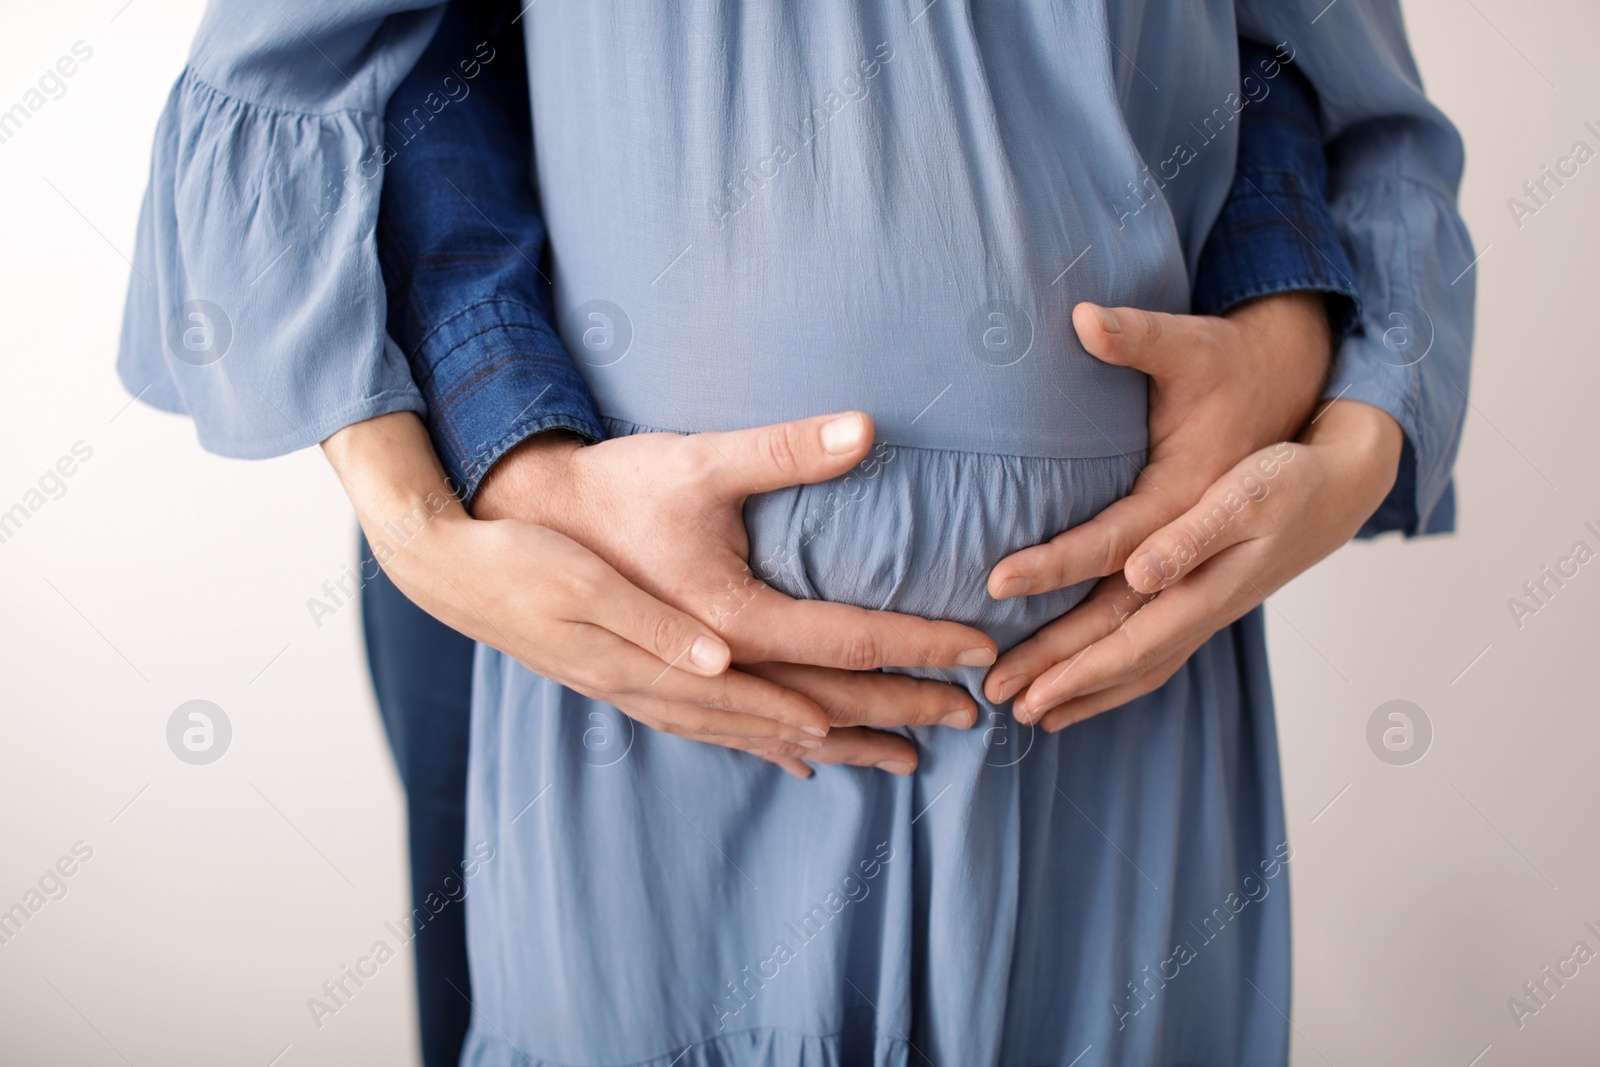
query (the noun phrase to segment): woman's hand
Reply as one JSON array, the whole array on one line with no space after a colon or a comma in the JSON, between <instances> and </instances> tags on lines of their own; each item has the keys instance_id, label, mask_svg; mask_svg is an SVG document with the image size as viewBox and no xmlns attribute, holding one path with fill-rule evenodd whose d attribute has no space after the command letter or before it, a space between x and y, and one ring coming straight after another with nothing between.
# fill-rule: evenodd
<instances>
[{"instance_id":1,"label":"woman's hand","mask_svg":"<svg viewBox=\"0 0 1600 1067\"><path fill-rule=\"evenodd\" d=\"M1205 640L1261 603L1271 593L1349 540L1384 499L1396 478L1403 437L1400 426L1385 412L1361 403L1333 401L1309 426L1298 443L1279 443L1247 457L1209 488L1201 501L1176 521L1150 536L1134 551L1123 572L1104 579L1083 603L1000 658L990 677L1020 677L1030 684L1013 706L1018 720L1054 731L1128 702L1163 685Z\"/></svg>"},{"instance_id":2,"label":"woman's hand","mask_svg":"<svg viewBox=\"0 0 1600 1067\"><path fill-rule=\"evenodd\" d=\"M689 734L715 733L784 741L805 748L818 746L829 725L818 707L764 682L727 671L732 656L725 642L706 625L638 590L596 555L555 531L525 523L473 521L448 489L422 424L411 414L394 414L344 428L324 443L325 451L345 485L377 559L408 597L453 628L517 658L531 669L595 698L607 700L658 729ZM758 694L767 715L750 715L733 709L750 706Z\"/></svg>"},{"instance_id":3,"label":"woman's hand","mask_svg":"<svg viewBox=\"0 0 1600 1067\"><path fill-rule=\"evenodd\" d=\"M971 725L977 710L969 695L954 687L902 677L772 665L750 670L728 670L734 652L715 625L646 591L597 553L553 527L514 519L474 520L450 493L425 431L415 416L397 413L347 427L323 443L381 564L410 599L455 629L517 658L531 669L660 730L756 753L803 777L811 773L802 761L852 763L908 774L916 764L915 748L903 737L857 728L892 712L905 722ZM701 497L720 498L735 514L751 484L767 487L824 479L849 469L870 444L870 421L855 415L860 442L833 453L823 444L822 419L696 439L657 434L632 449L611 449L623 473L607 484L594 466L526 463L506 473L528 479L540 509L569 526L585 516L608 532L600 541L641 575L695 574L720 596L723 564L748 574L701 543L729 549L719 510ZM859 663L949 663L994 654L992 641L966 627L831 605L803 607L763 587L753 592L740 585L755 618L785 629L802 652ZM664 465L682 448L698 449L705 467L736 464L744 483L703 471L701 482L683 482L683 453ZM575 469L584 471L581 493L563 482ZM601 483L620 495L602 508ZM743 545L742 521L733 545Z\"/></svg>"},{"instance_id":4,"label":"woman's hand","mask_svg":"<svg viewBox=\"0 0 1600 1067\"><path fill-rule=\"evenodd\" d=\"M1198 502L1210 486L1242 458L1272 443L1292 439L1309 417L1327 374L1332 350L1324 300L1319 294L1295 293L1264 297L1241 306L1224 318L1160 314L1129 308L1106 309L1086 302L1075 307L1072 321L1087 352L1109 363L1133 367L1149 374L1149 456L1130 493L1089 521L999 561L989 576L988 589L995 598L1041 593L1119 572L1139 544ZM1004 657L985 679L985 696L996 704L1012 698L1037 676L1021 668L1035 656Z\"/></svg>"},{"instance_id":5,"label":"woman's hand","mask_svg":"<svg viewBox=\"0 0 1600 1067\"><path fill-rule=\"evenodd\" d=\"M1311 292L1268 296L1240 306L1225 317L1174 315L1081 303L1074 309L1073 324L1086 351L1107 363L1133 367L1150 375L1148 424L1150 441L1148 461L1128 495L1081 525L1000 561L991 572L987 588L996 599L1045 592L1119 571L1136 545L1194 504L1208 487L1243 457L1272 443L1292 439L1310 416L1330 366L1331 346L1324 297ZM1019 677L1010 691L989 699L1005 700L1023 683ZM990 679L1009 680L996 670Z\"/></svg>"}]
</instances>

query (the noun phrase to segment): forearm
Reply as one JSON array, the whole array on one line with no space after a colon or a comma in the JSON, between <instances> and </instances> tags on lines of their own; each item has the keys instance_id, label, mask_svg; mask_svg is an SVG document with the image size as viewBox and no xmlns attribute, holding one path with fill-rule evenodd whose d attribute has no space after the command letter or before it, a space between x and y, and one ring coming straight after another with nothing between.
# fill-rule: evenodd
<instances>
[{"instance_id":1,"label":"forearm","mask_svg":"<svg viewBox=\"0 0 1600 1067\"><path fill-rule=\"evenodd\" d=\"M358 422L339 430L322 443L324 454L340 479L378 562L404 592L431 614L470 636L478 636L476 623L461 604L439 594L438 590L449 583L439 581L441 557L453 556L450 537L472 521L451 490L420 418L404 411Z\"/></svg>"},{"instance_id":2,"label":"forearm","mask_svg":"<svg viewBox=\"0 0 1600 1067\"><path fill-rule=\"evenodd\" d=\"M379 222L379 250L389 301L388 331L407 358L427 404L426 425L447 474L469 508L485 475L529 436L560 428L592 441L605 436L585 382L559 336L549 284L539 269L547 237L529 169L532 144L525 61L518 26L508 25L518 6L501 4L499 25L479 7L452 6L417 69L398 87L387 112L390 127L421 124L421 130L386 164Z\"/></svg>"},{"instance_id":3,"label":"forearm","mask_svg":"<svg viewBox=\"0 0 1600 1067\"><path fill-rule=\"evenodd\" d=\"M359 422L341 429L321 444L325 455L334 468L364 525L369 521L381 523L383 515L404 515L421 506L431 514L465 519L465 511L449 490L442 470L421 422L413 413L394 413ZM393 536L385 536L381 530L366 530L375 547L381 543L396 549Z\"/></svg>"}]
</instances>

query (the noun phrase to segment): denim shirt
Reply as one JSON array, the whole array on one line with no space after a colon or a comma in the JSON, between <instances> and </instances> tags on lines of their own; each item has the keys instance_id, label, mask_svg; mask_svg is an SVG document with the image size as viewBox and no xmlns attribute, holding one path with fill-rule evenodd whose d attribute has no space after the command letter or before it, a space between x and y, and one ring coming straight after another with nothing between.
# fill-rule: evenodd
<instances>
[{"instance_id":1,"label":"denim shirt","mask_svg":"<svg viewBox=\"0 0 1600 1067\"><path fill-rule=\"evenodd\" d=\"M389 298L388 333L405 354L427 405L426 422L446 472L469 505L492 464L532 435L559 428L595 442L606 435L587 387L554 328L550 282L540 267L547 237L528 169L532 148L522 36L504 20L455 4L448 10L430 47L387 105L387 121L395 152L385 169L378 225L379 254ZM1269 47L1240 40L1241 82L1248 103L1241 116L1238 168L1229 196L1201 254L1192 300L1195 313L1218 315L1251 298L1301 289L1327 293L1337 341L1357 320L1359 295L1327 205L1327 172L1313 89L1300 74ZM484 57L479 78L467 83L454 68L462 55ZM439 89L457 85L456 97L440 98Z\"/></svg>"}]
</instances>

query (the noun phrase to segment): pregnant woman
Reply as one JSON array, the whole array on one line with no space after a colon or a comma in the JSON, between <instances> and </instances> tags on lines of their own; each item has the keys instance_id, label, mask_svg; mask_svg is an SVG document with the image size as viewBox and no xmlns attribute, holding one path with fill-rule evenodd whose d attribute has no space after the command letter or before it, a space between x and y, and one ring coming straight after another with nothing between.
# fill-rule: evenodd
<instances>
[{"instance_id":1,"label":"pregnant woman","mask_svg":"<svg viewBox=\"0 0 1600 1067\"><path fill-rule=\"evenodd\" d=\"M1287 1046L1286 838L1258 600L1349 535L1384 497L1398 462L1413 529L1448 523L1446 490L1471 305L1448 281L1470 257L1452 203L1460 146L1420 93L1392 7L1349 0L1322 21L1295 5L1007 4L974 13L951 2L893 11L746 7L636 10L546 2L524 11L539 183L559 322L616 441L564 454L529 473L530 513L450 541L461 519L427 450L404 358L371 342L382 293L370 257L373 194L329 165L344 153L362 173L374 103L413 62L434 22L364 3L264 30L253 15L215 8L175 95L157 178L209 164L214 217L179 235L169 225L184 181L153 182L139 246L166 291L131 295L123 376L157 403L194 414L212 448L258 455L325 439L369 531L424 506L418 531L389 552L423 560L404 575L424 605L477 637L468 839L493 846L468 900L476 1015L464 1064L1283 1063ZM1370 314L1339 354L1325 409L1305 435L1241 462L1210 530L1127 570L1134 591L1157 598L1130 618L1111 609L1069 614L1088 586L1029 549L1082 525L1133 489L1147 443L1147 379L1085 352L1114 353L1122 321L1078 304L1184 312L1196 258L1232 178L1237 34L1293 41L1339 143L1333 186ZM830 765L805 781L745 755L616 716L712 737L756 735L752 703L775 703L764 735L812 753L830 723L810 701L775 697L786 673L757 666L783 634L720 640L769 610L775 591L819 604L808 624L860 624L844 604L881 611L904 645L855 656L964 688L961 701L900 730L901 774ZM703 530L756 569L715 603L665 615L641 592L630 641L666 663L626 694L585 683L581 659L600 640L583 621L557 633L504 630L500 601L557 588L523 560L565 543L578 602L605 587L607 566L668 604L685 598L682 562L664 549L683 528ZM187 360L159 343L182 298L220 306L247 352ZM252 293L221 260L239 253L261 251L268 232L302 267ZM1117 637L1146 625L1195 635L1170 664L1117 663ZM1413 366L1381 341L1392 314L1427 315L1439 352ZM274 293L319 325L320 358L295 336L264 339ZM325 45L288 96L262 74L305 39ZM664 458L715 506L680 504L679 483L623 476ZM1239 535L1258 512L1309 524L1291 533ZM696 678L726 686L692 722L682 712ZM1228 586L1232 566L1260 596L1198 608ZM500 589L448 581L497 564ZM601 528L591 555L562 532ZM736 431L801 419L783 435ZM1140 687L1141 665L1158 667L1166 683Z\"/></svg>"}]
</instances>

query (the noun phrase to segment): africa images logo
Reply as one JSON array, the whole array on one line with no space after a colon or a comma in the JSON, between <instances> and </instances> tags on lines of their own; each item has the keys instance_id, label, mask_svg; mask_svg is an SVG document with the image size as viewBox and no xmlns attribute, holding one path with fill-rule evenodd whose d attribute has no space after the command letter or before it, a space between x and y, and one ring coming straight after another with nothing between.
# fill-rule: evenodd
<instances>
[{"instance_id":1,"label":"africa images logo","mask_svg":"<svg viewBox=\"0 0 1600 1067\"><path fill-rule=\"evenodd\" d=\"M202 766L218 761L231 745L232 732L230 719L221 707L209 701L196 699L186 702L172 712L166 724L166 737L169 748L178 759L191 765Z\"/></svg>"},{"instance_id":2,"label":"africa images logo","mask_svg":"<svg viewBox=\"0 0 1600 1067\"><path fill-rule=\"evenodd\" d=\"M1411 701L1396 699L1381 704L1370 714L1366 728L1366 737L1369 748L1381 761L1394 766L1406 766L1420 761L1428 752L1434 735L1431 720L1423 709Z\"/></svg>"},{"instance_id":3,"label":"africa images logo","mask_svg":"<svg viewBox=\"0 0 1600 1067\"><path fill-rule=\"evenodd\" d=\"M168 349L181 362L198 367L216 363L228 352L233 338L233 327L230 319L220 306L208 300L191 299L180 305L168 319L166 333Z\"/></svg>"}]
</instances>

